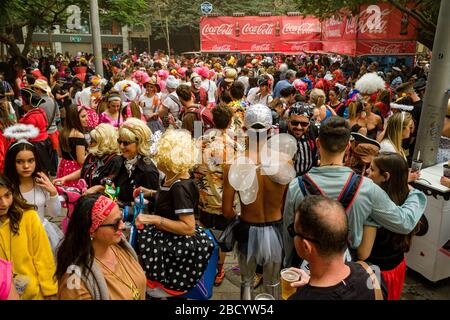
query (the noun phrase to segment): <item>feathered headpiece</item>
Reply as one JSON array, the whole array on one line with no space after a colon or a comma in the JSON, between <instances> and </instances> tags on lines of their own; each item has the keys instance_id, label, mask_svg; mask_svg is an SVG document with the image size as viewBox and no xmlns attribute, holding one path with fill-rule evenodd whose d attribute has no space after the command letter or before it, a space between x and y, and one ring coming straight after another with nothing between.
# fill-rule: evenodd
<instances>
[{"instance_id":1,"label":"feathered headpiece","mask_svg":"<svg viewBox=\"0 0 450 320\"><path fill-rule=\"evenodd\" d=\"M17 141L8 148L11 148L18 144L22 143L31 144L28 140L36 138L39 134L39 129L32 125L24 124L16 124L14 125L9 127L5 129L3 135L8 138L16 140Z\"/></svg>"},{"instance_id":2,"label":"feathered headpiece","mask_svg":"<svg viewBox=\"0 0 450 320\"><path fill-rule=\"evenodd\" d=\"M407 111L409 112L413 110L414 108L415 107L411 105L407 105L395 103L390 103L390 104L391 109L397 109L403 111Z\"/></svg>"},{"instance_id":3,"label":"feathered headpiece","mask_svg":"<svg viewBox=\"0 0 450 320\"><path fill-rule=\"evenodd\" d=\"M376 92L385 88L385 81L379 76L375 73L368 73L364 75L355 83L355 87L361 94L366 95L371 95Z\"/></svg>"}]
</instances>

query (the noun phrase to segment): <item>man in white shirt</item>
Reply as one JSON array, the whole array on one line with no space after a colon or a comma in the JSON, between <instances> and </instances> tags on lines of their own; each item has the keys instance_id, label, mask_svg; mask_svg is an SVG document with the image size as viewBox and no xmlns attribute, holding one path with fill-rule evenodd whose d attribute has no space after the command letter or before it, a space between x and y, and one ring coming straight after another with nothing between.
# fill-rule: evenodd
<instances>
[{"instance_id":1,"label":"man in white shirt","mask_svg":"<svg viewBox=\"0 0 450 320\"><path fill-rule=\"evenodd\" d=\"M163 118L164 126L166 127L168 126L169 118L172 117L172 124L180 123L179 119L179 115L182 107L182 105L177 95L176 90L179 85L179 80L172 75L170 75L166 81L166 89L168 93L166 97L163 101L159 109L159 115L162 120Z\"/></svg>"},{"instance_id":2,"label":"man in white shirt","mask_svg":"<svg viewBox=\"0 0 450 320\"><path fill-rule=\"evenodd\" d=\"M214 81L209 80L209 70L207 67L203 67L198 70L198 74L200 75L202 79L201 86L202 87L206 90L208 97L208 104L213 106L214 105L216 101L216 97L217 87Z\"/></svg>"}]
</instances>

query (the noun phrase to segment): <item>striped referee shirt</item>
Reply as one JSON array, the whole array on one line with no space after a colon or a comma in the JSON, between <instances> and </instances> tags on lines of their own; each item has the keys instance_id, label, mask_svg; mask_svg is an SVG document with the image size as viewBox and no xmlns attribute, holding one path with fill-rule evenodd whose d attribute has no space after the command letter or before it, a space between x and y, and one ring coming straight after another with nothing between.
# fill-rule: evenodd
<instances>
[{"instance_id":1,"label":"striped referee shirt","mask_svg":"<svg viewBox=\"0 0 450 320\"><path fill-rule=\"evenodd\" d=\"M301 138L297 140L297 148L298 146L297 152L294 157L294 163L297 176L303 175L309 171L313 166L315 157L312 151L310 146L308 143L308 139L305 133Z\"/></svg>"}]
</instances>

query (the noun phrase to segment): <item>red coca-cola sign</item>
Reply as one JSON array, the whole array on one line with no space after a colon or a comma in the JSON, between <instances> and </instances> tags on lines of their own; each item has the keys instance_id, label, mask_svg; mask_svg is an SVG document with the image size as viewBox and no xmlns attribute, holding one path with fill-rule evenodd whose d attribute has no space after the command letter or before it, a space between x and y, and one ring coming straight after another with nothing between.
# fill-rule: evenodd
<instances>
[{"instance_id":1,"label":"red coca-cola sign","mask_svg":"<svg viewBox=\"0 0 450 320\"><path fill-rule=\"evenodd\" d=\"M410 54L414 54L416 49L416 41L358 41L357 46L357 54L380 55L387 55Z\"/></svg>"},{"instance_id":2,"label":"red coca-cola sign","mask_svg":"<svg viewBox=\"0 0 450 320\"><path fill-rule=\"evenodd\" d=\"M283 27L282 32L282 34L295 34L299 35L306 34L310 34L318 32L320 32L320 27L321 26L316 23L306 22L305 23L297 24L286 23Z\"/></svg>"},{"instance_id":3,"label":"red coca-cola sign","mask_svg":"<svg viewBox=\"0 0 450 320\"><path fill-rule=\"evenodd\" d=\"M265 43L263 44L253 44L250 48L251 51L256 52L264 52L271 51L271 45L269 43Z\"/></svg>"},{"instance_id":4,"label":"red coca-cola sign","mask_svg":"<svg viewBox=\"0 0 450 320\"><path fill-rule=\"evenodd\" d=\"M273 35L274 33L274 25L273 23L269 23L255 24L248 23L244 24L241 30L241 34L244 35L259 35L257 36L266 35Z\"/></svg>"},{"instance_id":5,"label":"red coca-cola sign","mask_svg":"<svg viewBox=\"0 0 450 320\"><path fill-rule=\"evenodd\" d=\"M202 35L226 35L231 36L233 33L233 24L224 24L226 23L218 25L214 26L215 25L206 24L202 27L201 32Z\"/></svg>"}]
</instances>

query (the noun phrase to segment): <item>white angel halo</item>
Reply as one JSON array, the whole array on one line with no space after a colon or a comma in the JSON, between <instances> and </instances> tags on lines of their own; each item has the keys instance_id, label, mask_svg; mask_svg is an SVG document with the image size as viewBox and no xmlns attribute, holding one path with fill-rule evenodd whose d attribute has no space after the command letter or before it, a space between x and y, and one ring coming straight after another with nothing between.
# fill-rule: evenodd
<instances>
[{"instance_id":1,"label":"white angel halo","mask_svg":"<svg viewBox=\"0 0 450 320\"><path fill-rule=\"evenodd\" d=\"M34 126L30 124L15 124L5 129L3 135L8 138L10 139L14 139L18 141L23 140L27 140L35 138L39 135L39 129Z\"/></svg>"}]
</instances>

